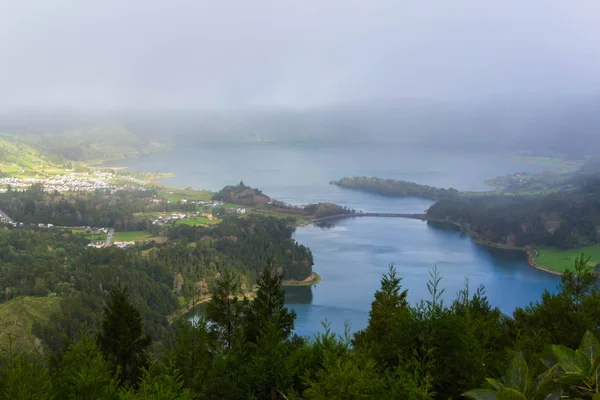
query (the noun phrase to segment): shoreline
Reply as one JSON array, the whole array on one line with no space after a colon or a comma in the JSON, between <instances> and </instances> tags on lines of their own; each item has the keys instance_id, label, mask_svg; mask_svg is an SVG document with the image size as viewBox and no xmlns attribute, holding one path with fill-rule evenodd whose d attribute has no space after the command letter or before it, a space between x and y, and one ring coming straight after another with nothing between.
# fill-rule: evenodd
<instances>
[{"instance_id":1,"label":"shoreline","mask_svg":"<svg viewBox=\"0 0 600 400\"><path fill-rule=\"evenodd\" d=\"M318 273L312 271L311 275L304 280L300 281L292 280L283 280L282 283L282 287L306 286L312 286L316 285L321 282L322 278Z\"/></svg>"},{"instance_id":2,"label":"shoreline","mask_svg":"<svg viewBox=\"0 0 600 400\"><path fill-rule=\"evenodd\" d=\"M193 302L167 316L168 323L170 324L174 323L177 319L191 312L193 308L202 304L208 302L212 299L212 295L210 296L205 296L200 298L195 302ZM310 276L303 281L287 280L282 280L282 287L309 286L316 285L322 281L322 277L318 273L312 272ZM238 296L238 300L242 300L245 298L252 301L256 292L252 291L241 296Z\"/></svg>"},{"instance_id":3,"label":"shoreline","mask_svg":"<svg viewBox=\"0 0 600 400\"><path fill-rule=\"evenodd\" d=\"M470 230L463 227L458 223L450 220L428 219L426 220L429 221L452 225L456 227L463 233L469 236L474 243L481 246L502 250L513 251L520 251L525 253L527 262L529 266L538 270L558 276L562 276L561 272L553 270L537 263L537 258L539 255L539 251L533 246L528 246L522 247L492 242L481 239L478 235Z\"/></svg>"}]
</instances>

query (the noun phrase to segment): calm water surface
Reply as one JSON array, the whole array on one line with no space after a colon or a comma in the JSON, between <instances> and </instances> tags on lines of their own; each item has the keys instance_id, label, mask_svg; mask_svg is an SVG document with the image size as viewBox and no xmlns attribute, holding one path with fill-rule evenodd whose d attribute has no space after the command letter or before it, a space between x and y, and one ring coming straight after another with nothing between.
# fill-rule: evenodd
<instances>
[{"instance_id":1,"label":"calm water surface","mask_svg":"<svg viewBox=\"0 0 600 400\"><path fill-rule=\"evenodd\" d=\"M437 228L421 221L391 218L362 217L340 221L331 229L311 226L297 229L295 239L312 249L315 263L314 268L324 279L315 287L288 288L288 305L297 311L296 332L309 336L321 330L321 322L327 320L336 332L343 333L344 321L350 321L353 330L364 328L373 295L388 264L394 261L402 278L402 286L409 290L409 300L414 303L429 296L426 285L430 270L435 264L443 276L442 285L446 290L445 297L448 303L464 285L466 277L472 290L481 285L485 285L490 302L508 313L539 298L544 289L554 291L560 278L529 267L521 253L494 251L477 245L458 231ZM463 154L399 146L349 145L339 146L279 145L258 143L241 145L216 145L178 149L168 154L118 163L134 171L174 172L177 177L166 179L165 183L173 186L215 190L242 180L249 185L260 188L271 197L294 204L329 201L361 210L412 213L422 212L433 203L418 199L395 199L341 189L327 183L344 176L363 175L408 180L441 187L452 187L462 190L487 190L482 181L488 178L520 171L534 172L540 170L540 166L511 163L505 155L489 153Z\"/></svg>"}]
</instances>

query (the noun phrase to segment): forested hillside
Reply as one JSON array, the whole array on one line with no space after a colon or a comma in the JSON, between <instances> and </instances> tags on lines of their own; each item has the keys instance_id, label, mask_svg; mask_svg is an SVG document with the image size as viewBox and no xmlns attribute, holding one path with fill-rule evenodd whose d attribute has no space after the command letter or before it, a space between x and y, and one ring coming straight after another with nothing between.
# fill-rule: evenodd
<instances>
[{"instance_id":1,"label":"forested hillside","mask_svg":"<svg viewBox=\"0 0 600 400\"><path fill-rule=\"evenodd\" d=\"M44 229L24 228L0 230L0 284L1 290L0 303L24 296L61 298L59 307L46 324L34 324L34 334L42 340L42 345L57 351L68 337L78 337L82 323L90 333L99 330L99 312L108 291L118 283L126 285L147 326L148 331L156 340L168 342L167 317L189 303L210 295L219 276L225 273L234 273L239 287L235 294L251 293L257 277L267 261L272 262L277 271L288 279L302 280L311 275L313 262L310 250L291 239L292 230L285 221L267 217L254 216L246 219L228 218L215 228L196 228L184 225L173 228L170 241L162 245L150 243L125 249L111 248L96 249L86 246L90 242L81 234L75 234L63 229Z\"/></svg>"},{"instance_id":2,"label":"forested hillside","mask_svg":"<svg viewBox=\"0 0 600 400\"><path fill-rule=\"evenodd\" d=\"M493 242L521 246L534 244L555 246L565 249L579 247L599 242L600 212L600 179L593 177L583 177L573 181L577 187L569 192L561 191L543 196L509 196L495 195L475 197L463 197L441 200L427 210L428 217L441 220L449 220L459 224L482 238Z\"/></svg>"},{"instance_id":3,"label":"forested hillside","mask_svg":"<svg viewBox=\"0 0 600 400\"><path fill-rule=\"evenodd\" d=\"M35 184L23 191L10 190L0 194L0 208L15 220L26 224L33 223L39 223L66 226L79 226L112 227L125 230L144 230L148 228L147 222L133 216L134 213L146 212L153 210L164 210L164 206L152 204L150 200L157 194L155 190L118 191L112 194L110 190L99 190L92 192L73 194L47 193L40 184Z\"/></svg>"},{"instance_id":4,"label":"forested hillside","mask_svg":"<svg viewBox=\"0 0 600 400\"><path fill-rule=\"evenodd\" d=\"M271 201L270 197L263 194L261 190L247 186L242 181L237 185L230 185L226 186L214 195L212 199L232 203L253 206L265 204Z\"/></svg>"}]
</instances>

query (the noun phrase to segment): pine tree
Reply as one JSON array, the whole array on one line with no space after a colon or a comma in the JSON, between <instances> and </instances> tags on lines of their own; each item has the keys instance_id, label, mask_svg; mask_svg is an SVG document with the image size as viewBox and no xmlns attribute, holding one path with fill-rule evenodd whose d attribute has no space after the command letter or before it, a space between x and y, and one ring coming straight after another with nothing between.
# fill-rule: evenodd
<instances>
[{"instance_id":1,"label":"pine tree","mask_svg":"<svg viewBox=\"0 0 600 400\"><path fill-rule=\"evenodd\" d=\"M219 341L225 345L225 348L230 348L235 336L236 331L239 327L239 323L243 312L243 308L244 304L238 300L237 296L238 288L236 278L226 270L216 281L216 286L211 300L206 307L206 317L208 321L212 323L211 330L216 336Z\"/></svg>"},{"instance_id":2,"label":"pine tree","mask_svg":"<svg viewBox=\"0 0 600 400\"><path fill-rule=\"evenodd\" d=\"M372 303L369 315L369 325L365 330L357 333L354 339L355 346L369 349L377 361L382 362L384 367L391 367L397 365L399 356L400 346L405 343L404 335L410 331L406 325L410 323L410 308L407 301L407 290L402 290L401 283L401 278L397 276L396 268L393 263L389 265L388 273L381 277L381 288L375 292L375 299Z\"/></svg>"},{"instance_id":3,"label":"pine tree","mask_svg":"<svg viewBox=\"0 0 600 400\"><path fill-rule=\"evenodd\" d=\"M151 343L151 339L143 333L142 321L139 311L130 303L127 288L119 285L112 288L110 292L110 297L105 307L101 333L97 337L99 347L105 356L114 363L114 368L120 373L123 384L135 384L140 376L140 370L147 365L147 350Z\"/></svg>"},{"instance_id":4,"label":"pine tree","mask_svg":"<svg viewBox=\"0 0 600 400\"><path fill-rule=\"evenodd\" d=\"M95 343L89 340L84 334L79 341L70 345L60 363L60 369L57 375L57 391L61 394L61 398L72 399L76 398L95 399L112 399L117 398L117 382L113 375L110 365L100 351Z\"/></svg>"},{"instance_id":5,"label":"pine tree","mask_svg":"<svg viewBox=\"0 0 600 400\"><path fill-rule=\"evenodd\" d=\"M272 261L269 261L263 270L258 281L258 289L255 298L250 305L246 318L246 337L248 341L255 343L261 334L261 329L269 323L274 324L282 339L289 338L294 328L294 323L296 316L295 311L289 309L284 305L285 299L285 293L282 287L282 276L274 270Z\"/></svg>"}]
</instances>

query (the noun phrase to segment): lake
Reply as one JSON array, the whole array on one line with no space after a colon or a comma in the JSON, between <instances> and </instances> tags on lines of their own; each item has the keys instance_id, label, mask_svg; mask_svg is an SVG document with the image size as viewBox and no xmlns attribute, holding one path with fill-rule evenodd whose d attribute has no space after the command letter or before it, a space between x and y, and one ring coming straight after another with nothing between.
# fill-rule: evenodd
<instances>
[{"instance_id":1,"label":"lake","mask_svg":"<svg viewBox=\"0 0 600 400\"><path fill-rule=\"evenodd\" d=\"M321 330L321 322L327 320L335 332L343 333L345 321L349 321L353 331L365 327L374 291L379 287L379 280L391 261L396 264L404 288L409 290L408 297L412 304L429 297L426 286L430 270L436 265L443 278L442 285L446 290L445 299L449 303L468 280L472 292L480 285L485 285L490 302L506 313L537 300L545 289L554 291L560 278L529 267L522 253L494 250L477 245L468 237L455 230L436 227L423 221L395 218L362 217L338 221L333 228L305 227L297 229L294 239L312 249L315 264L313 268L324 279L315 287L288 287L287 303L297 312L296 331L303 335L311 335ZM211 145L176 149L171 153L116 163L127 166L131 171L172 172L177 176L163 180L165 184L177 187L217 190L228 184L235 184L242 180L248 185L259 188L272 197L293 204L327 201L369 212L421 213L431 205L430 201L418 199L395 199L343 189L327 183L345 176L373 176L414 181L419 183L462 190L486 190L484 179L516 172L537 172L543 167L511 162L505 154L479 152L466 154L433 149L386 145L345 144L327 145L248 143L232 145Z\"/></svg>"}]
</instances>

